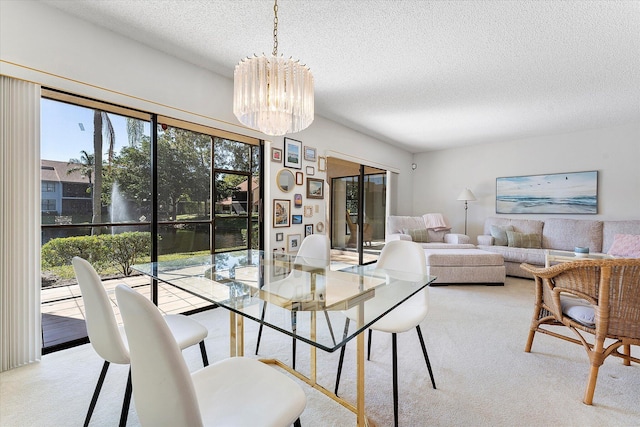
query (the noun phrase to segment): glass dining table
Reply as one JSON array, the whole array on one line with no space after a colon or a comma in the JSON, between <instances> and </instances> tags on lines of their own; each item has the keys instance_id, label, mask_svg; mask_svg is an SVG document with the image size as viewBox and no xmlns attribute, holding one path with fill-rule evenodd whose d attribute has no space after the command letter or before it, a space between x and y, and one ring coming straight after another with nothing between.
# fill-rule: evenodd
<instances>
[{"instance_id":1,"label":"glass dining table","mask_svg":"<svg viewBox=\"0 0 640 427\"><path fill-rule=\"evenodd\" d=\"M229 311L230 339L230 356L244 356L244 319L249 319L309 345L311 367L307 376L276 359L259 359L264 362L277 365L357 414L357 426L369 425L365 414L364 373L364 330L436 279L432 276L378 268L374 265L356 266L329 263L325 260L252 250L237 251L190 257L175 260L133 265L133 269L150 277L199 297ZM344 346L352 339L356 339L356 403L349 402L317 383L316 358L317 349L332 353ZM356 327L337 336L333 332L332 325L337 325L340 331L348 318L354 319ZM327 322L318 322L316 315L320 312ZM304 322L298 321L302 313L309 313Z\"/></svg>"}]
</instances>

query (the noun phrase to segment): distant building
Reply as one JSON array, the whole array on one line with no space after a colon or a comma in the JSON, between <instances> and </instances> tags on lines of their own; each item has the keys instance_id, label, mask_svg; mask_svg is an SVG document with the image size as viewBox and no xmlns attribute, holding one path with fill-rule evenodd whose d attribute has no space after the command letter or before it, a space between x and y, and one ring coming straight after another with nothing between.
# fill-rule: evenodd
<instances>
[{"instance_id":1,"label":"distant building","mask_svg":"<svg viewBox=\"0 0 640 427\"><path fill-rule=\"evenodd\" d=\"M237 186L233 195L226 198L221 201L216 203L216 213L226 213L239 215L243 214L247 214L248 180L245 180ZM252 196L252 202L251 213L257 214L259 210L259 179L256 177L252 177L252 190L251 188Z\"/></svg>"},{"instance_id":2,"label":"distant building","mask_svg":"<svg viewBox=\"0 0 640 427\"><path fill-rule=\"evenodd\" d=\"M47 160L42 159L41 162L41 209L43 216L55 216L56 223L63 223L67 222L64 217L70 217L73 215L91 215L92 211L92 196L90 190L89 178L78 171L68 172L80 166L77 164L69 164L66 162Z\"/></svg>"}]
</instances>

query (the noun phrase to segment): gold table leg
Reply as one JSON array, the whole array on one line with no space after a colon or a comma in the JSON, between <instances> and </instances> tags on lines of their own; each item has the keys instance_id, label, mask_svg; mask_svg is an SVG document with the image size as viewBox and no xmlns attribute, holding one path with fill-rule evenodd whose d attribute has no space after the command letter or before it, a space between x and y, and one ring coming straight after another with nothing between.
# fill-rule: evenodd
<instances>
[{"instance_id":1,"label":"gold table leg","mask_svg":"<svg viewBox=\"0 0 640 427\"><path fill-rule=\"evenodd\" d=\"M316 346L310 346L310 378L313 383L316 383L317 379ZM311 311L310 316L311 316L310 325L310 338L314 343L316 339L316 311ZM312 271L310 279L310 288L313 294L315 294L316 288L316 273Z\"/></svg>"},{"instance_id":2,"label":"gold table leg","mask_svg":"<svg viewBox=\"0 0 640 427\"><path fill-rule=\"evenodd\" d=\"M232 311L229 311L230 315L229 323L230 327L230 357L240 356L244 356L244 320L243 316L239 315Z\"/></svg>"},{"instance_id":3,"label":"gold table leg","mask_svg":"<svg viewBox=\"0 0 640 427\"><path fill-rule=\"evenodd\" d=\"M237 356L241 357L244 356L244 317L240 315L236 315L236 326L237 340L236 344L237 344L236 350Z\"/></svg>"},{"instance_id":4,"label":"gold table leg","mask_svg":"<svg viewBox=\"0 0 640 427\"><path fill-rule=\"evenodd\" d=\"M310 346L310 362L311 364L310 377L307 377L287 365L276 359L258 359L264 363L276 365L299 379L356 414L358 427L368 427L369 423L365 414L365 406L364 383L365 378L364 369L364 333L360 333L356 338L357 354L357 399L355 406L351 403L336 395L321 385L317 383L317 348L314 346ZM243 317L230 310L230 357L243 356L244 352L244 338ZM316 334L316 312L311 312L311 338L315 340ZM358 309L358 327L360 328L364 323L364 308L362 302Z\"/></svg>"},{"instance_id":5,"label":"gold table leg","mask_svg":"<svg viewBox=\"0 0 640 427\"><path fill-rule=\"evenodd\" d=\"M310 378L313 383L316 383L317 379L317 365L316 354L317 348L314 346L310 346L310 364L311 362L310 371ZM311 314L311 340L315 342L316 336L316 321L317 317L315 311L312 311Z\"/></svg>"},{"instance_id":6,"label":"gold table leg","mask_svg":"<svg viewBox=\"0 0 640 427\"><path fill-rule=\"evenodd\" d=\"M236 338L236 315L233 311L229 311L229 316L230 338L229 349L230 357L235 357L237 349Z\"/></svg>"}]
</instances>

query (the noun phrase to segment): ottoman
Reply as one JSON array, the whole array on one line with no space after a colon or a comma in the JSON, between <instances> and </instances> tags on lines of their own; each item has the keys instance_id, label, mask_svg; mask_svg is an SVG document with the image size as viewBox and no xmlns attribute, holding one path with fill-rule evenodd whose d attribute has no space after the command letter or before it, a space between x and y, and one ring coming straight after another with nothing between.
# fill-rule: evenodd
<instances>
[{"instance_id":1,"label":"ottoman","mask_svg":"<svg viewBox=\"0 0 640 427\"><path fill-rule=\"evenodd\" d=\"M425 249L428 274L437 276L437 280L432 283L437 284L476 283L499 285L504 285L506 273L503 256L499 254L477 249Z\"/></svg>"}]
</instances>

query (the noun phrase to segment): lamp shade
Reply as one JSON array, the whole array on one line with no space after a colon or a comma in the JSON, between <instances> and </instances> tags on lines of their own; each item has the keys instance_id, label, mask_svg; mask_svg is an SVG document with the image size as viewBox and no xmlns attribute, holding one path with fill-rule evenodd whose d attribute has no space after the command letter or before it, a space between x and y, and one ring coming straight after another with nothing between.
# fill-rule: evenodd
<instances>
[{"instance_id":1,"label":"lamp shade","mask_svg":"<svg viewBox=\"0 0 640 427\"><path fill-rule=\"evenodd\" d=\"M465 188L460 194L457 199L457 200L462 201L474 201L477 199L476 198L472 192L467 188Z\"/></svg>"}]
</instances>

